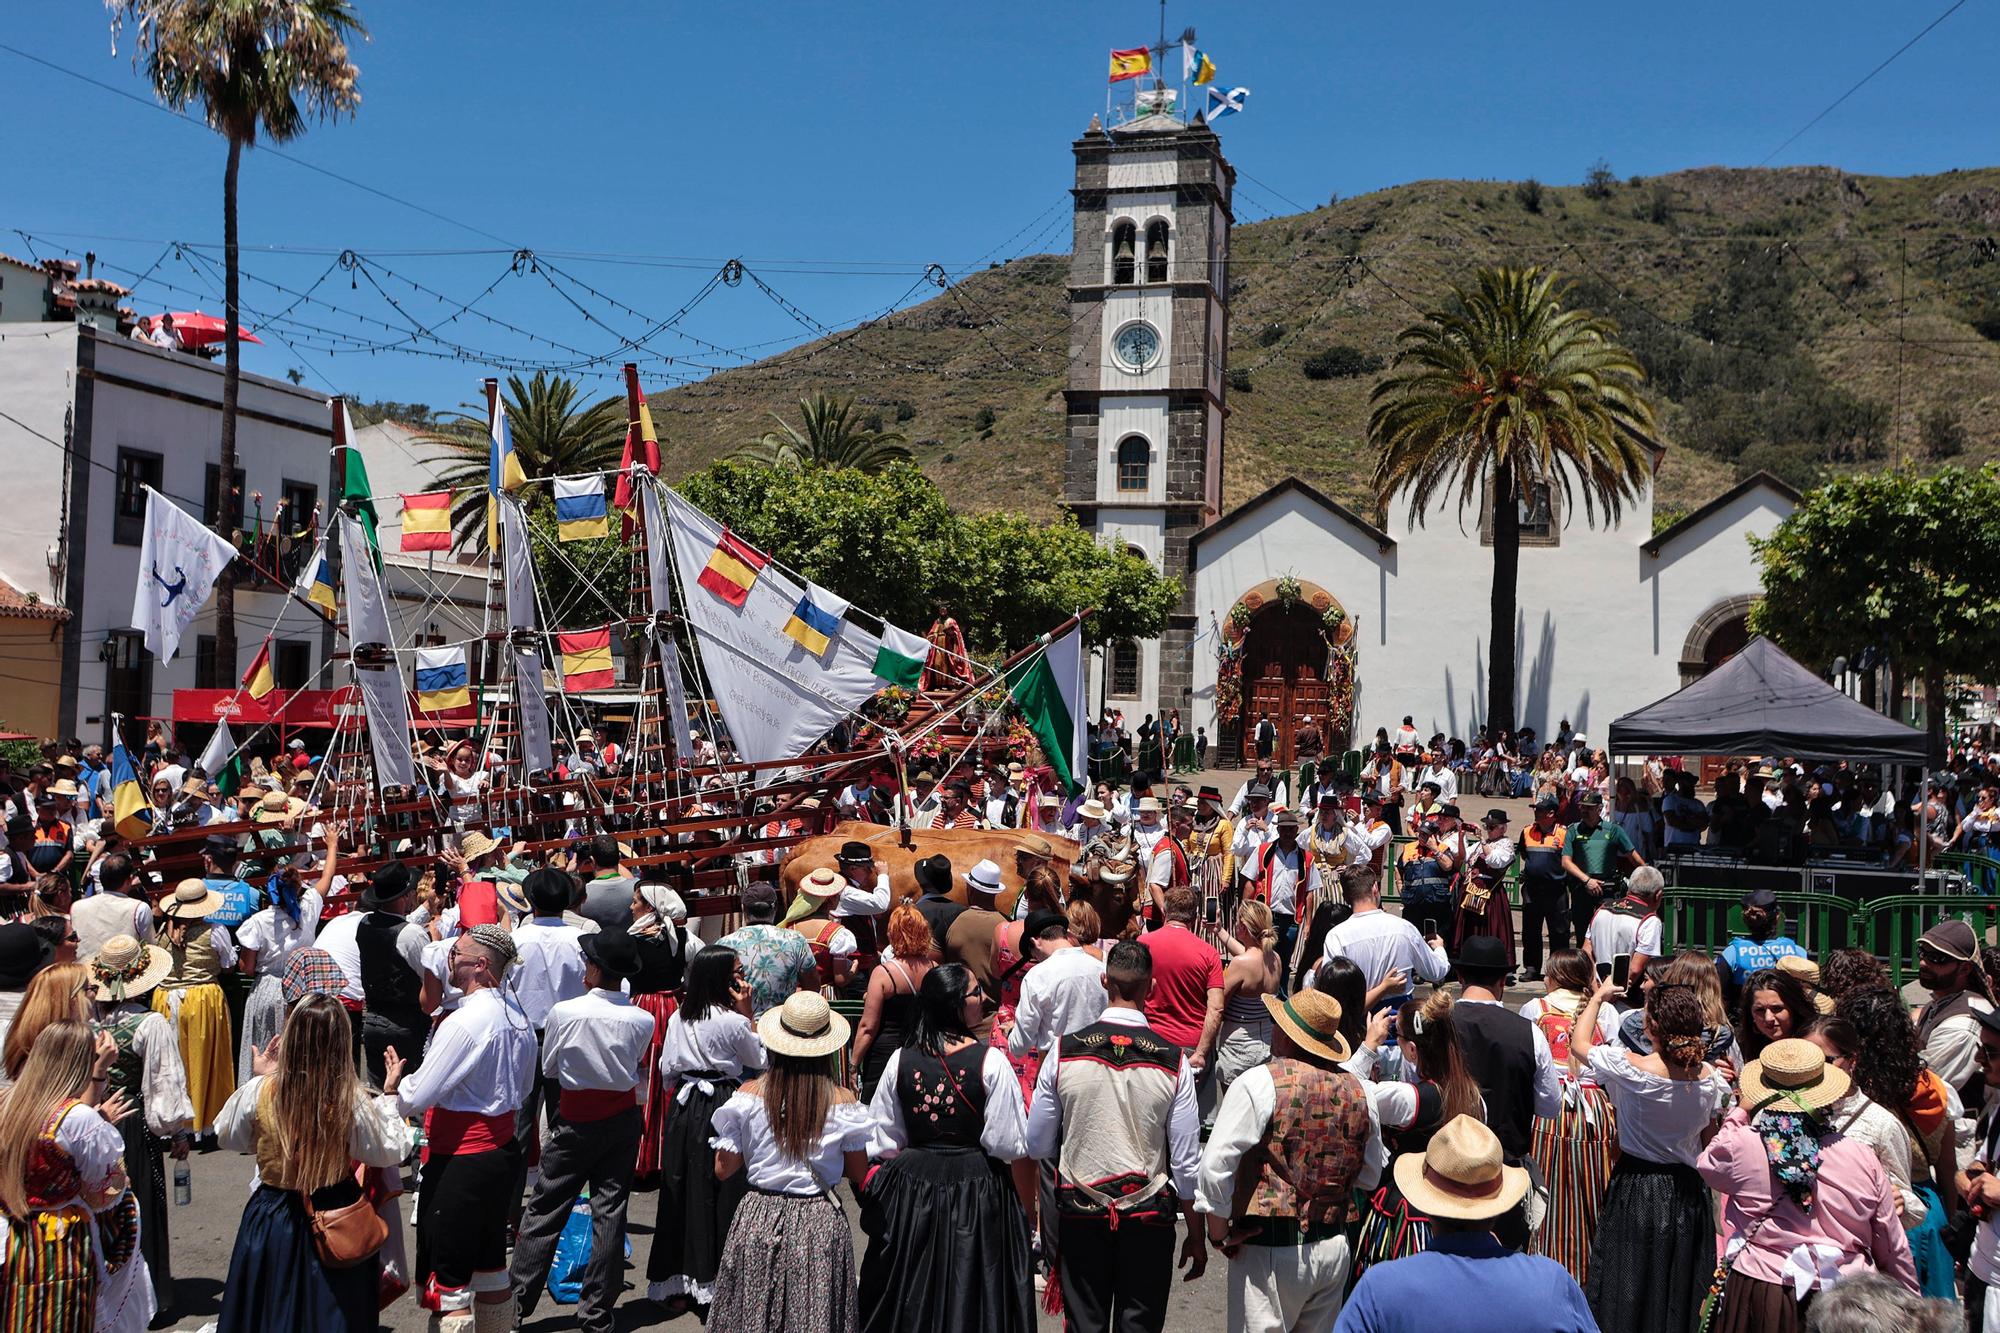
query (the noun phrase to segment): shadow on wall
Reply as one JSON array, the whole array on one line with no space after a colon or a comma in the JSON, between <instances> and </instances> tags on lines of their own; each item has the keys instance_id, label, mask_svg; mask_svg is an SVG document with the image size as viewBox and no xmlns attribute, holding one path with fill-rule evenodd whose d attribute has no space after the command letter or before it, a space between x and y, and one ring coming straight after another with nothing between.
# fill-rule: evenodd
<instances>
[{"instance_id":1,"label":"shadow on wall","mask_svg":"<svg viewBox=\"0 0 2000 1333\"><path fill-rule=\"evenodd\" d=\"M1549 714L1551 681L1555 648L1555 634L1552 617L1544 611L1536 652L1531 659L1528 651L1525 613L1517 612L1516 640L1517 692L1516 725L1532 725L1540 737L1553 737L1554 731Z\"/></svg>"}]
</instances>

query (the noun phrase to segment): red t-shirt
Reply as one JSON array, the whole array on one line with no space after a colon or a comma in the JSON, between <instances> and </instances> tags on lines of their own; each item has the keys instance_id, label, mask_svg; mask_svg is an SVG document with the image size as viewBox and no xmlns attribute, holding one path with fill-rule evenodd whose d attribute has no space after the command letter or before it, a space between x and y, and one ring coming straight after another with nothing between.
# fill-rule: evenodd
<instances>
[{"instance_id":1,"label":"red t-shirt","mask_svg":"<svg viewBox=\"0 0 2000 1333\"><path fill-rule=\"evenodd\" d=\"M1207 1010L1207 991L1224 987L1224 970L1217 950L1183 925L1171 924L1143 935L1140 940L1148 949L1154 965L1154 985L1145 1007L1146 1021L1160 1036L1192 1053L1199 1041Z\"/></svg>"}]
</instances>

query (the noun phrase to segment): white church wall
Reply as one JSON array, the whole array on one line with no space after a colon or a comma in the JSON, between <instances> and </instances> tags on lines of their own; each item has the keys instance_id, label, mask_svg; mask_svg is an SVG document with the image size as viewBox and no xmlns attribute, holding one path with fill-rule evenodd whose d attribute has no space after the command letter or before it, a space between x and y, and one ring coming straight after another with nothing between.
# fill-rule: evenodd
<instances>
[{"instance_id":1,"label":"white church wall","mask_svg":"<svg viewBox=\"0 0 2000 1333\"><path fill-rule=\"evenodd\" d=\"M1143 288L1119 288L1105 294L1100 345L1108 350L1100 370L1099 388L1103 391L1140 390L1166 390L1170 385L1170 375L1174 360L1174 328L1171 287L1161 285ZM1139 372L1125 370L1109 351L1119 330L1129 323L1142 319L1151 325L1159 335L1159 352L1149 367Z\"/></svg>"},{"instance_id":2,"label":"white church wall","mask_svg":"<svg viewBox=\"0 0 2000 1333\"><path fill-rule=\"evenodd\" d=\"M1094 655L1091 669L1089 706L1093 717L1101 715L1102 708L1109 707L1126 713L1129 729L1135 728L1147 713L1159 714L1158 692L1160 642L1156 639L1140 640L1139 687L1136 695L1110 695L1106 689L1107 654ZM1098 512L1097 539L1108 546L1136 548L1158 569L1163 563L1163 537L1158 510L1108 508Z\"/></svg>"},{"instance_id":3,"label":"white church wall","mask_svg":"<svg viewBox=\"0 0 2000 1333\"><path fill-rule=\"evenodd\" d=\"M1760 486L1737 497L1673 539L1654 556L1641 555L1640 576L1644 581L1647 610L1645 629L1648 650L1663 671L1673 673L1673 685L1679 685L1679 664L1691 626L1719 603L1762 594L1762 585L1747 536L1767 537L1792 509L1789 499L1773 490Z\"/></svg>"},{"instance_id":4,"label":"white church wall","mask_svg":"<svg viewBox=\"0 0 2000 1333\"><path fill-rule=\"evenodd\" d=\"M1166 493L1165 450L1169 432L1168 398L1163 394L1103 399L1099 419L1097 499L1100 503L1133 502L1162 503ZM1120 443L1132 434L1144 437L1149 443L1148 486L1142 491L1119 490L1117 451Z\"/></svg>"}]
</instances>

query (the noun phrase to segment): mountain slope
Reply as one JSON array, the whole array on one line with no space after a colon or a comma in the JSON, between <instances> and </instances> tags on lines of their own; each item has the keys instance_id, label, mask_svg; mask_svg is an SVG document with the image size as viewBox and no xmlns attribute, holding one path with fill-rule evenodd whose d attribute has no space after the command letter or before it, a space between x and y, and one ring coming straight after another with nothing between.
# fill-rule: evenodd
<instances>
[{"instance_id":1,"label":"mountain slope","mask_svg":"<svg viewBox=\"0 0 2000 1333\"><path fill-rule=\"evenodd\" d=\"M1332 347L1353 348L1333 368L1352 370L1393 354L1394 334L1482 263L1547 264L1577 280L1573 300L1613 316L1652 374L1669 452L1657 496L1663 514L1688 510L1723 490L1741 473L1765 466L1805 485L1821 470L2000 456L2000 168L1903 178L1858 177L1830 168L1706 169L1597 187L1542 187L1532 183L1423 181L1236 228L1232 248L1229 418L1225 459L1225 504L1234 505L1290 473L1349 503L1368 505L1367 399L1373 371L1309 378L1306 363ZM751 440L813 391L852 396L911 439L920 462L958 505L1053 512L1059 483L1065 359L1070 354L1064 256L1036 256L970 275L937 297L877 322L651 398L672 470L689 471Z\"/></svg>"}]
</instances>

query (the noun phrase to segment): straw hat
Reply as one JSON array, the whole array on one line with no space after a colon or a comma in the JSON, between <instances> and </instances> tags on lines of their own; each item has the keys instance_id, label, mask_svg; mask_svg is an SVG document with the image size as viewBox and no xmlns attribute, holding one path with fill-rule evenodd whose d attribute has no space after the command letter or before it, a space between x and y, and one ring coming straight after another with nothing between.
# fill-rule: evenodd
<instances>
[{"instance_id":1,"label":"straw hat","mask_svg":"<svg viewBox=\"0 0 2000 1333\"><path fill-rule=\"evenodd\" d=\"M1808 1111L1823 1109L1842 1099L1851 1088L1851 1077L1844 1071L1826 1063L1824 1052L1813 1042L1795 1037L1777 1040L1766 1046L1760 1059L1746 1064L1740 1075L1741 1100L1746 1113L1752 1114L1777 1104Z\"/></svg>"},{"instance_id":2,"label":"straw hat","mask_svg":"<svg viewBox=\"0 0 2000 1333\"><path fill-rule=\"evenodd\" d=\"M1304 1050L1321 1058L1337 1063L1347 1060L1353 1052L1339 1030L1342 1011L1339 1001L1329 994L1315 989L1299 991L1287 1000L1270 994L1261 997L1274 1022Z\"/></svg>"},{"instance_id":3,"label":"straw hat","mask_svg":"<svg viewBox=\"0 0 2000 1333\"><path fill-rule=\"evenodd\" d=\"M466 833L461 840L460 853L469 861L488 855L498 849L499 844L484 832L474 830Z\"/></svg>"},{"instance_id":4,"label":"straw hat","mask_svg":"<svg viewBox=\"0 0 2000 1333\"><path fill-rule=\"evenodd\" d=\"M282 792L273 791L262 796L252 816L256 823L275 823L303 814L308 807L306 802L298 797L288 796Z\"/></svg>"},{"instance_id":5,"label":"straw hat","mask_svg":"<svg viewBox=\"0 0 2000 1333\"><path fill-rule=\"evenodd\" d=\"M758 1033L766 1048L774 1054L806 1058L823 1057L843 1048L848 1040L850 1025L845 1017L832 1011L827 1001L817 993L803 991L792 994L782 1006L767 1011L758 1022Z\"/></svg>"},{"instance_id":6,"label":"straw hat","mask_svg":"<svg viewBox=\"0 0 2000 1333\"><path fill-rule=\"evenodd\" d=\"M1017 855L1025 855L1044 860L1054 858L1054 848L1045 838L1025 832L1016 849Z\"/></svg>"},{"instance_id":7,"label":"straw hat","mask_svg":"<svg viewBox=\"0 0 2000 1333\"><path fill-rule=\"evenodd\" d=\"M799 883L796 894L789 908L778 924L788 926L808 918L827 900L838 896L847 886L847 879L833 868L819 867L809 872Z\"/></svg>"},{"instance_id":8,"label":"straw hat","mask_svg":"<svg viewBox=\"0 0 2000 1333\"><path fill-rule=\"evenodd\" d=\"M1530 1184L1526 1169L1504 1165L1501 1146L1494 1132L1470 1115L1459 1114L1435 1133L1423 1154L1405 1153L1394 1162L1395 1181L1414 1209L1430 1216L1465 1221L1477 1221L1500 1217L1519 1203Z\"/></svg>"},{"instance_id":9,"label":"straw hat","mask_svg":"<svg viewBox=\"0 0 2000 1333\"><path fill-rule=\"evenodd\" d=\"M1077 810L1077 814L1082 820L1095 822L1104 820L1108 814L1106 807L1094 797L1081 802Z\"/></svg>"},{"instance_id":10,"label":"straw hat","mask_svg":"<svg viewBox=\"0 0 2000 1333\"><path fill-rule=\"evenodd\" d=\"M199 877L180 880L171 894L160 902L159 909L163 915L178 919L194 919L206 917L220 908L225 900L220 892L210 889L205 881Z\"/></svg>"},{"instance_id":11,"label":"straw hat","mask_svg":"<svg viewBox=\"0 0 2000 1333\"><path fill-rule=\"evenodd\" d=\"M1821 991L1821 971L1819 965L1807 958L1796 956L1788 956L1778 960L1776 970L1793 976L1805 986L1816 1009L1823 1016L1834 1012L1836 1005L1834 998Z\"/></svg>"},{"instance_id":12,"label":"straw hat","mask_svg":"<svg viewBox=\"0 0 2000 1333\"><path fill-rule=\"evenodd\" d=\"M52 795L59 796L74 797L80 794L76 782L67 778L61 778L52 783L48 790Z\"/></svg>"},{"instance_id":13,"label":"straw hat","mask_svg":"<svg viewBox=\"0 0 2000 1333\"><path fill-rule=\"evenodd\" d=\"M1135 813L1143 814L1148 813L1157 814L1162 813L1162 805L1156 797L1147 796L1140 799L1135 808Z\"/></svg>"},{"instance_id":14,"label":"straw hat","mask_svg":"<svg viewBox=\"0 0 2000 1333\"><path fill-rule=\"evenodd\" d=\"M95 999L102 1001L122 1002L153 989L172 969L171 955L163 948L140 942L128 933L111 936L88 961Z\"/></svg>"}]
</instances>

